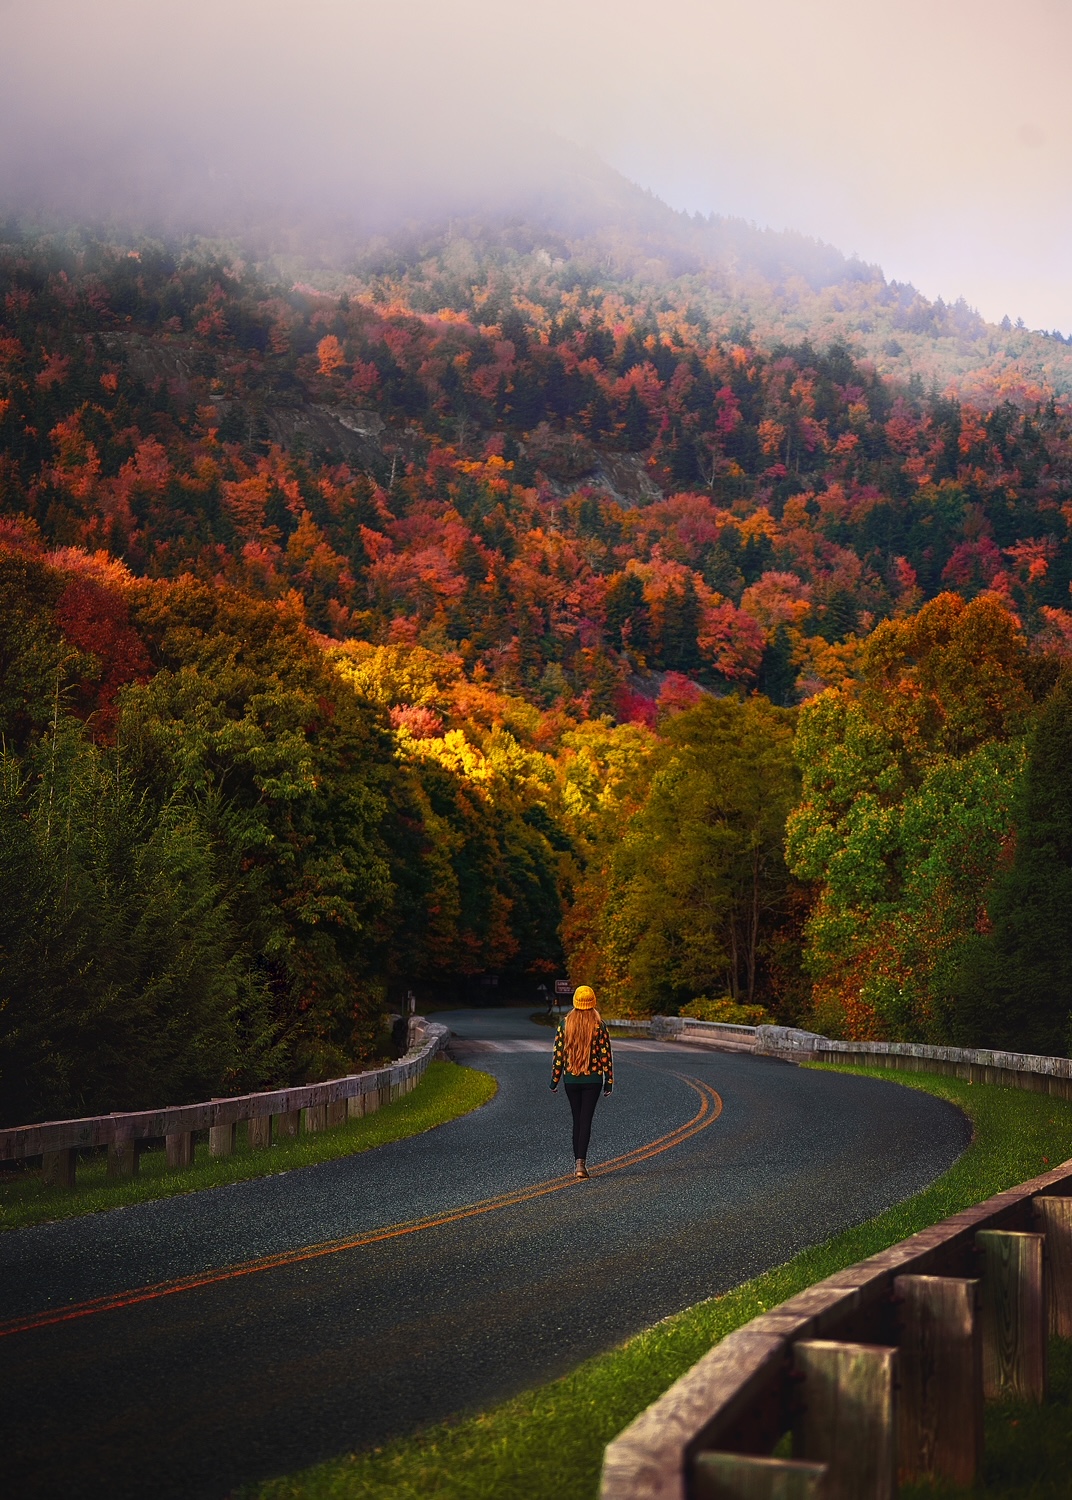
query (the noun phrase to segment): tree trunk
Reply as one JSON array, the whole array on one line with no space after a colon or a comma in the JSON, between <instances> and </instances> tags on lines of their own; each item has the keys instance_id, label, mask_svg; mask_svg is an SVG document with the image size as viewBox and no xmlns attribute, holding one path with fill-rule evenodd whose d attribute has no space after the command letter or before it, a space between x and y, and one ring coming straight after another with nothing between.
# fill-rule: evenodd
<instances>
[{"instance_id":1,"label":"tree trunk","mask_svg":"<svg viewBox=\"0 0 1072 1500\"><path fill-rule=\"evenodd\" d=\"M759 850L754 850L752 861L752 892L748 954L747 962L748 984L748 1004L754 1003L760 902L759 897L759 869L760 861Z\"/></svg>"}]
</instances>

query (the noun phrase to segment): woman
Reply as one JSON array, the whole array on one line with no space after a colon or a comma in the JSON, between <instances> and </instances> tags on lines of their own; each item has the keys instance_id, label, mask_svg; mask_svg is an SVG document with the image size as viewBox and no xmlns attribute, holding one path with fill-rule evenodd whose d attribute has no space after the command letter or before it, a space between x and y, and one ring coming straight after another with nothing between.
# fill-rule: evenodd
<instances>
[{"instance_id":1,"label":"woman","mask_svg":"<svg viewBox=\"0 0 1072 1500\"><path fill-rule=\"evenodd\" d=\"M589 1179L586 1161L593 1117L601 1092L609 1096L613 1086L613 1064L609 1034L596 1008L596 995L591 987L582 984L574 992L572 1010L557 1029L554 1046L551 1091L556 1092L561 1077L565 1072L565 1088L573 1116L573 1146L576 1163L575 1176L579 1179Z\"/></svg>"}]
</instances>

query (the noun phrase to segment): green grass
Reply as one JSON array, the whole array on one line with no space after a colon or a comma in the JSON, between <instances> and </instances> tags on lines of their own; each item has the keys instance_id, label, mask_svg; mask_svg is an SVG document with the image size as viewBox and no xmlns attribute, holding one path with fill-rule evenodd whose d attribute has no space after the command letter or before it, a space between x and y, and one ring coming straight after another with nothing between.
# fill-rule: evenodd
<instances>
[{"instance_id":1,"label":"green grass","mask_svg":"<svg viewBox=\"0 0 1072 1500\"><path fill-rule=\"evenodd\" d=\"M900 1488L900 1500L928 1500L972 1494L991 1500L1067 1500L1072 1488L1072 1340L1052 1340L1050 1344L1049 1394L1044 1405L1007 1400L987 1405L984 1418L985 1448L982 1480L969 1492L946 1485L917 1484Z\"/></svg>"},{"instance_id":2,"label":"green grass","mask_svg":"<svg viewBox=\"0 0 1072 1500\"><path fill-rule=\"evenodd\" d=\"M168 1172L162 1147L141 1153L138 1176L123 1180L109 1179L103 1153L87 1153L79 1163L76 1188L72 1191L45 1186L38 1172L12 1174L0 1187L0 1232L266 1176L344 1157L431 1129L488 1103L498 1086L490 1074L440 1061L433 1062L413 1092L371 1114L332 1129L255 1150L247 1145L245 1126L239 1126L237 1150L229 1157L214 1159L208 1155L207 1136L196 1143L194 1165L185 1171Z\"/></svg>"},{"instance_id":3,"label":"green grass","mask_svg":"<svg viewBox=\"0 0 1072 1500\"><path fill-rule=\"evenodd\" d=\"M527 1392L484 1413L434 1427L371 1452L348 1455L242 1492L266 1500L502 1500L591 1500L597 1493L604 1445L726 1334L820 1279L1072 1156L1072 1105L1037 1094L966 1083L942 1076L846 1068L926 1091L959 1105L974 1122L974 1141L950 1171L918 1195L870 1221L845 1232L740 1287L669 1318L604 1355L593 1358L564 1377ZM1058 1491L1038 1490L1039 1498Z\"/></svg>"}]
</instances>

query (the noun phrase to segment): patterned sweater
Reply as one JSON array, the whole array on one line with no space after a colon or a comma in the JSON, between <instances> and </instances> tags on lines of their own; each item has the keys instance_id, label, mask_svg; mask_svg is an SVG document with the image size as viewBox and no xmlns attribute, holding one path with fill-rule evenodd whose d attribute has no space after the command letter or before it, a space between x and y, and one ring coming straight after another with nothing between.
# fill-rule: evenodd
<instances>
[{"instance_id":1,"label":"patterned sweater","mask_svg":"<svg viewBox=\"0 0 1072 1500\"><path fill-rule=\"evenodd\" d=\"M601 1074L605 1093L610 1093L613 1087L613 1064L610 1037L605 1025L601 1020L593 1037L586 1071L579 1075L570 1073L565 1067L565 1019L557 1027L554 1045L552 1075L550 1087L556 1089L565 1069L567 1079L578 1078L592 1079Z\"/></svg>"}]
</instances>

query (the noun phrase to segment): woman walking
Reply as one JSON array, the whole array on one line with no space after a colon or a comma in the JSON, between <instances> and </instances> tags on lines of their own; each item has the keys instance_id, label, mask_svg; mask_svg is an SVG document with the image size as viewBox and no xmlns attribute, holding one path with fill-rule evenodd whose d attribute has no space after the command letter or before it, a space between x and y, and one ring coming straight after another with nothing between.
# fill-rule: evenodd
<instances>
[{"instance_id":1,"label":"woman walking","mask_svg":"<svg viewBox=\"0 0 1072 1500\"><path fill-rule=\"evenodd\" d=\"M596 995L591 987L582 984L574 992L572 1010L557 1027L554 1046L551 1091L555 1093L564 1072L566 1094L570 1104L573 1118L573 1148L576 1161L575 1177L588 1180L586 1161L593 1117L601 1093L610 1096L613 1086L613 1063L609 1034L596 1007Z\"/></svg>"}]
</instances>

